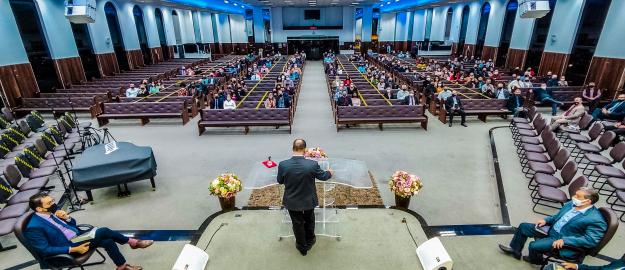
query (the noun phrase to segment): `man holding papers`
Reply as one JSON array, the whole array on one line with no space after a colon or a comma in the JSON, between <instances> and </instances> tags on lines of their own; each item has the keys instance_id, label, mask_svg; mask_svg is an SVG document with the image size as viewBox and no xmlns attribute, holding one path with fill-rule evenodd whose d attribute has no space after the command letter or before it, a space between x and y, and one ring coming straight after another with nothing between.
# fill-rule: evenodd
<instances>
[{"instance_id":1,"label":"man holding papers","mask_svg":"<svg viewBox=\"0 0 625 270\"><path fill-rule=\"evenodd\" d=\"M30 220L25 229L24 235L36 251L42 256L50 256L60 254L84 254L91 248L104 248L119 270L141 270L142 266L133 266L126 263L125 259L118 249L116 243L122 245L128 243L132 249L142 248L146 248L153 244L153 240L140 240L126 237L119 233L106 228L94 228L89 231L82 231L77 226L76 220L72 219L65 211L59 210L52 197L45 194L38 194L31 197L29 201L29 206L35 213ZM41 265L42 268L47 268L47 265Z\"/></svg>"}]
</instances>

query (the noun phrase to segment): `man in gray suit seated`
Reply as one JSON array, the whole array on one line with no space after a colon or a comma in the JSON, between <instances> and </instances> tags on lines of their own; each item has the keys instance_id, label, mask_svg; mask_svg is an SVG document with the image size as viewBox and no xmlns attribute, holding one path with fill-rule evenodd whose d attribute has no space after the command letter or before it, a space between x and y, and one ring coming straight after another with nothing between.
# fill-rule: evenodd
<instances>
[{"instance_id":1,"label":"man in gray suit seated","mask_svg":"<svg viewBox=\"0 0 625 270\"><path fill-rule=\"evenodd\" d=\"M314 232L315 226L314 208L318 205L318 201L315 183L315 178L324 181L332 178L333 170L324 171L320 168L319 164L315 161L303 158L306 148L306 142L302 139L296 139L293 143L293 154L292 158L280 162L278 167L277 182L285 185L284 191L283 202L284 207L289 211L292 223L293 231L296 241L296 248L304 257L312 247L316 240Z\"/></svg>"},{"instance_id":2,"label":"man in gray suit seated","mask_svg":"<svg viewBox=\"0 0 625 270\"><path fill-rule=\"evenodd\" d=\"M558 251L561 257L566 258L571 258L575 256L575 252L569 249L562 249L565 245L579 248L588 249L594 248L601 241L608 227L606 222L601 213L594 205L599 199L599 195L597 191L593 189L583 187L576 192L571 201L565 204L556 215L549 216L534 223L521 223L516 231L512 240L509 246L501 245L498 246L504 253L521 260L521 253L528 238L531 237L536 239L529 244L529 256L523 256L523 260L535 264L545 264L543 254L552 251Z\"/></svg>"}]
</instances>

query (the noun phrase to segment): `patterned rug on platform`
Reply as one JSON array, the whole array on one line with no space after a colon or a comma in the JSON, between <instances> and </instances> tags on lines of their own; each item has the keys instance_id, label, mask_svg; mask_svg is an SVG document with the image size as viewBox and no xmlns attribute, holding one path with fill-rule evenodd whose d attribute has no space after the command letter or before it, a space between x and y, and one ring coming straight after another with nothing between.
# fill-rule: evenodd
<instances>
[{"instance_id":1,"label":"patterned rug on platform","mask_svg":"<svg viewBox=\"0 0 625 270\"><path fill-rule=\"evenodd\" d=\"M326 196L335 200L334 206L363 205L383 205L383 203L376 183L370 171L369 174L373 187L366 189L358 189L343 185L335 185L334 189L327 192ZM254 190L251 194L248 203L248 207L263 207L282 206L282 198L283 186L279 185L275 185L266 188ZM320 205L322 203L323 193L323 184L317 182L317 193Z\"/></svg>"}]
</instances>

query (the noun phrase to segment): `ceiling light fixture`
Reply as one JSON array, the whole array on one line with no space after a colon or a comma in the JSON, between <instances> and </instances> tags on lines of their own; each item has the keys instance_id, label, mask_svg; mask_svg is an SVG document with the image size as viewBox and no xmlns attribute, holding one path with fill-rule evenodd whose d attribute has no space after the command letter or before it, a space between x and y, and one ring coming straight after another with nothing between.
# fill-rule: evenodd
<instances>
[{"instance_id":1,"label":"ceiling light fixture","mask_svg":"<svg viewBox=\"0 0 625 270\"><path fill-rule=\"evenodd\" d=\"M224 0L224 3L228 4L230 2L228 0Z\"/></svg>"}]
</instances>

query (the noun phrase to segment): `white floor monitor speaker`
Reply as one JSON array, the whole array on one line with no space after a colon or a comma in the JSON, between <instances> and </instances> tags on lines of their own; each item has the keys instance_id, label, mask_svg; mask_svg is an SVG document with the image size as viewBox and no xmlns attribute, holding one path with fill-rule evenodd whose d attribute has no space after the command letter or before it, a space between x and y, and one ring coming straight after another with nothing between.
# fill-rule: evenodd
<instances>
[{"instance_id":1,"label":"white floor monitor speaker","mask_svg":"<svg viewBox=\"0 0 625 270\"><path fill-rule=\"evenodd\" d=\"M209 255L201 249L195 246L188 244L186 244L183 248L172 269L173 270L204 270L206 266L209 259Z\"/></svg>"},{"instance_id":2,"label":"white floor monitor speaker","mask_svg":"<svg viewBox=\"0 0 625 270\"><path fill-rule=\"evenodd\" d=\"M430 239L417 247L416 252L419 259L424 270L451 270L453 266L453 262L446 250L439 239L435 237L435 238Z\"/></svg>"}]
</instances>

